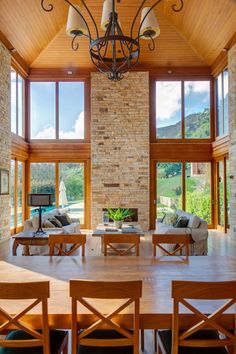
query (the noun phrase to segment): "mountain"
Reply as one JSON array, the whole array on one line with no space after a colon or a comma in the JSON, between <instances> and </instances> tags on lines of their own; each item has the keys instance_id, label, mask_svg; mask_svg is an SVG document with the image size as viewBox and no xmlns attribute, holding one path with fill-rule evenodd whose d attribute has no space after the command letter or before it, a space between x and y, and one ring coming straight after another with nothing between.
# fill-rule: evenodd
<instances>
[{"instance_id":1,"label":"mountain","mask_svg":"<svg viewBox=\"0 0 236 354\"><path fill-rule=\"evenodd\" d=\"M210 113L209 109L205 109L202 113L198 113L192 114L186 117L185 120L185 137L188 138L209 138L210 136ZM181 122L178 122L178 123L160 128L157 129L157 137L160 138L181 138Z\"/></svg>"}]
</instances>

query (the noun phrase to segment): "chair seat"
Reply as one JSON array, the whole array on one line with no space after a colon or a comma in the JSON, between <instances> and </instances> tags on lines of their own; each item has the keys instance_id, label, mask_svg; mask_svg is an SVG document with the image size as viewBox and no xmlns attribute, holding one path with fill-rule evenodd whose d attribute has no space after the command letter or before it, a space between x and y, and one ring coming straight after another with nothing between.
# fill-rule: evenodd
<instances>
[{"instance_id":1,"label":"chair seat","mask_svg":"<svg viewBox=\"0 0 236 354\"><path fill-rule=\"evenodd\" d=\"M179 354L228 354L227 350L223 347L206 348L180 347L179 348ZM172 331L170 330L158 330L158 335L167 354L171 354L172 344ZM209 330L210 331L204 330L202 330L189 337L189 339L218 339L219 335L217 331Z\"/></svg>"},{"instance_id":2,"label":"chair seat","mask_svg":"<svg viewBox=\"0 0 236 354\"><path fill-rule=\"evenodd\" d=\"M78 347L78 354L133 354L133 346L117 347L96 347L80 345ZM86 337L86 338L107 339L113 339L126 338L115 330L95 330L87 336Z\"/></svg>"},{"instance_id":3,"label":"chair seat","mask_svg":"<svg viewBox=\"0 0 236 354\"><path fill-rule=\"evenodd\" d=\"M53 354L59 354L63 344L65 340L68 335L68 331L58 330L50 330L50 353ZM0 347L0 354L43 354L43 348L41 347L30 347L14 348ZM16 331L12 331L7 335L6 339L11 340L17 340L30 339L34 338L31 335L24 331L20 330L14 330Z\"/></svg>"}]
</instances>

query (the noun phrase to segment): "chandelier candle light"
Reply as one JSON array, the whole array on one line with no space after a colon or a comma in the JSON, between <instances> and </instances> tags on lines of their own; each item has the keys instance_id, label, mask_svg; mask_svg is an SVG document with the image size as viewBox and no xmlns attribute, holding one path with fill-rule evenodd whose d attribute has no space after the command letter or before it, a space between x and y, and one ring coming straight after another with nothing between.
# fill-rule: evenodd
<instances>
[{"instance_id":1,"label":"chandelier candle light","mask_svg":"<svg viewBox=\"0 0 236 354\"><path fill-rule=\"evenodd\" d=\"M70 5L68 14L68 18L66 31L69 36L72 36L72 49L76 51L80 48L77 41L78 37L87 37L89 41L89 48L91 60L101 73L105 73L110 80L115 81L120 81L125 73L131 69L139 62L140 50L140 39L150 40L148 47L151 52L155 49L155 44L154 40L160 33L160 28L154 12L155 7L164 0L155 1L151 7L144 7L146 0L143 0L138 8L132 23L129 35L124 35L121 26L116 9L116 2L120 4L121 0L105 0L103 4L101 23L101 28L105 33L102 35L99 34L98 27L85 0L80 0L80 5L74 4L68 0L63 0ZM177 2L172 5L173 12L180 12L183 8L183 0L172 0ZM54 7L51 3L45 5L45 0L41 0L41 5L44 11L51 12ZM93 31L89 26L86 20L84 13L92 20ZM141 13L141 18L138 30L134 31L136 22Z\"/></svg>"}]
</instances>

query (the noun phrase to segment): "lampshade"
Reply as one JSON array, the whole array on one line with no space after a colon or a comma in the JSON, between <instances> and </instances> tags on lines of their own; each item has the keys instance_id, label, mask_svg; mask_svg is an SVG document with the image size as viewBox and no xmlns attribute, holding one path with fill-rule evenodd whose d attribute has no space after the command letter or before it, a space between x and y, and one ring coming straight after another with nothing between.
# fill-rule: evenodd
<instances>
[{"instance_id":1,"label":"lampshade","mask_svg":"<svg viewBox=\"0 0 236 354\"><path fill-rule=\"evenodd\" d=\"M108 24L110 19L110 15L112 12L112 0L105 0L103 6L102 17L101 22L101 26L102 30L106 31L106 28Z\"/></svg>"},{"instance_id":2,"label":"lampshade","mask_svg":"<svg viewBox=\"0 0 236 354\"><path fill-rule=\"evenodd\" d=\"M32 193L28 194L28 206L49 206L53 204L53 195L48 193L41 193L33 194L35 193Z\"/></svg>"},{"instance_id":3,"label":"lampshade","mask_svg":"<svg viewBox=\"0 0 236 354\"><path fill-rule=\"evenodd\" d=\"M88 31L84 20L82 18L72 6L69 7L68 18L67 22L66 33L70 36L71 36L78 35L76 36L88 35ZM80 13L81 13L81 10L79 5L74 5Z\"/></svg>"},{"instance_id":4,"label":"lampshade","mask_svg":"<svg viewBox=\"0 0 236 354\"><path fill-rule=\"evenodd\" d=\"M154 10L151 10L150 12L145 19L141 27L140 32L141 38L145 39L156 38L160 33L160 28L156 18ZM141 24L143 20L148 11L149 11L150 7L146 7L142 9L141 22Z\"/></svg>"}]
</instances>

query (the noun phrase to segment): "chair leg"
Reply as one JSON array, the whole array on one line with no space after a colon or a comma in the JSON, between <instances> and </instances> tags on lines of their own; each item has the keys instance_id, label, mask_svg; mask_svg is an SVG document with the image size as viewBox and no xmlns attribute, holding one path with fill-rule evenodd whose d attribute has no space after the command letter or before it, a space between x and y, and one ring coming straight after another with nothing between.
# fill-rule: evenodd
<instances>
[{"instance_id":1,"label":"chair leg","mask_svg":"<svg viewBox=\"0 0 236 354\"><path fill-rule=\"evenodd\" d=\"M145 330L141 329L141 351L144 352L144 345L145 347L144 342L144 331Z\"/></svg>"}]
</instances>

